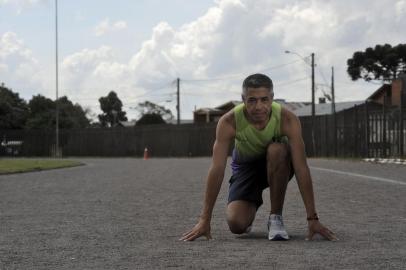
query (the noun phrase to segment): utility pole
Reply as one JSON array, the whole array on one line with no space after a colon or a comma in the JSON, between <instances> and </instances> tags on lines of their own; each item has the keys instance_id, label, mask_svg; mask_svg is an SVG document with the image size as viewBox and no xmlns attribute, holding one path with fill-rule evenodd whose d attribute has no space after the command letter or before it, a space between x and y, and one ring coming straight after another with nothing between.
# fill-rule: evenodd
<instances>
[{"instance_id":1,"label":"utility pole","mask_svg":"<svg viewBox=\"0 0 406 270\"><path fill-rule=\"evenodd\" d=\"M176 105L177 113L177 124L180 125L180 80L181 79L177 78L177 107Z\"/></svg>"},{"instance_id":2,"label":"utility pole","mask_svg":"<svg viewBox=\"0 0 406 270\"><path fill-rule=\"evenodd\" d=\"M56 103L55 101L56 109L56 140L55 157L60 157L59 148L59 107L58 103L59 95L58 91L59 89L59 80L58 75L59 77L58 62L58 0L55 0L55 52L56 78Z\"/></svg>"}]
</instances>

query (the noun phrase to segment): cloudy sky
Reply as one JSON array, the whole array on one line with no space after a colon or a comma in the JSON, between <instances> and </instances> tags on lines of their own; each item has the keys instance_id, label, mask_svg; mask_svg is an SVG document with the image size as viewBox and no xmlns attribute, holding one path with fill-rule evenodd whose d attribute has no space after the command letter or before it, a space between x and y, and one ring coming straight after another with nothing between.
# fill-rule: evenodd
<instances>
[{"instance_id":1,"label":"cloudy sky","mask_svg":"<svg viewBox=\"0 0 406 270\"><path fill-rule=\"evenodd\" d=\"M180 78L181 104L182 119L191 119L194 108L216 106L228 101L240 99L241 82L249 74L260 72L270 75L275 85L275 97L293 101L311 101L310 61L309 54L315 52L317 97L329 92L332 65L335 69L336 101L363 100L380 86L376 83L352 82L346 72L346 61L355 52L377 44L387 43L394 45L406 42L406 0L362 0L358 1L342 0L201 0L197 1L179 0L120 0L116 1L98 0L59 0L59 92L85 107L90 108L94 114L100 113L97 99L113 89L118 93L130 118L136 118L136 112L133 108L140 102L148 100L170 108L176 116L176 78ZM0 80L27 100L37 93L55 99L55 0L0 0ZM284 54L285 49L300 54L303 59L294 54Z\"/></svg>"}]
</instances>

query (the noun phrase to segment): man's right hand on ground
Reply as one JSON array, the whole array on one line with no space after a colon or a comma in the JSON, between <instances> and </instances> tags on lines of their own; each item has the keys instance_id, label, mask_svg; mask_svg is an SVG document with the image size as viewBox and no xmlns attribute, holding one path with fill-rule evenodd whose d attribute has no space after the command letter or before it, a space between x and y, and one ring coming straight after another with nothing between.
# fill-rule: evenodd
<instances>
[{"instance_id":1,"label":"man's right hand on ground","mask_svg":"<svg viewBox=\"0 0 406 270\"><path fill-rule=\"evenodd\" d=\"M204 236L209 240L212 238L211 235L210 221L205 220L201 218L200 218L198 223L189 231L183 234L181 238L178 240L187 241L192 241L202 236Z\"/></svg>"}]
</instances>

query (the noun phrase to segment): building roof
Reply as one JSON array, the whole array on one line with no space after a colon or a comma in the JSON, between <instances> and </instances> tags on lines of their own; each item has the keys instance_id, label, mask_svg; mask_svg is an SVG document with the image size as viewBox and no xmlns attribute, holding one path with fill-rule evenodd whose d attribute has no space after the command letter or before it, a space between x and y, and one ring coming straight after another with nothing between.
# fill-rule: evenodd
<instances>
[{"instance_id":1,"label":"building roof","mask_svg":"<svg viewBox=\"0 0 406 270\"><path fill-rule=\"evenodd\" d=\"M196 114L208 114L206 113L215 114L223 114L225 110L226 111L227 111L233 108L237 105L243 102L241 101L229 101L227 102L222 104L216 107L212 108L207 107L201 108L198 109L193 112Z\"/></svg>"},{"instance_id":2,"label":"building roof","mask_svg":"<svg viewBox=\"0 0 406 270\"><path fill-rule=\"evenodd\" d=\"M302 108L306 106L311 104L311 102L289 102L284 99L274 99L274 101L280 104L288 109L292 111L294 111L300 108Z\"/></svg>"},{"instance_id":3,"label":"building roof","mask_svg":"<svg viewBox=\"0 0 406 270\"><path fill-rule=\"evenodd\" d=\"M350 101L348 102L340 102L335 104L336 113L356 106L365 103L365 101ZM324 115L331 114L332 107L332 103L324 103L320 104L315 104L315 114L318 115ZM311 103L310 105L303 107L293 111L297 116L311 116Z\"/></svg>"},{"instance_id":4,"label":"building roof","mask_svg":"<svg viewBox=\"0 0 406 270\"><path fill-rule=\"evenodd\" d=\"M391 89L391 85L389 84L384 84L380 87L373 93L367 98L367 100L370 99L372 100L376 98L381 94L386 91L390 90Z\"/></svg>"},{"instance_id":5,"label":"building roof","mask_svg":"<svg viewBox=\"0 0 406 270\"><path fill-rule=\"evenodd\" d=\"M215 108L215 109L224 110L229 109L230 107L232 108L242 103L242 101L238 101L234 100L235 101L230 101L220 105L216 107Z\"/></svg>"}]
</instances>

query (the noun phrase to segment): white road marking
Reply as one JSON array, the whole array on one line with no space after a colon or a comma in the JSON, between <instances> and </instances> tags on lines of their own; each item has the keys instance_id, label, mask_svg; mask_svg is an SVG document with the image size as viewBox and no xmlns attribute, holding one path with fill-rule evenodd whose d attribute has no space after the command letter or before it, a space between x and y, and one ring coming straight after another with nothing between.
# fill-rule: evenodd
<instances>
[{"instance_id":1,"label":"white road marking","mask_svg":"<svg viewBox=\"0 0 406 270\"><path fill-rule=\"evenodd\" d=\"M336 170L323 168L310 166L311 169L314 169L328 172L340 174L350 176L352 176L364 178L371 180L384 182L389 183L402 185L406 185L406 182L403 182L386 178L377 177L365 175L354 173L343 171Z\"/></svg>"}]
</instances>

